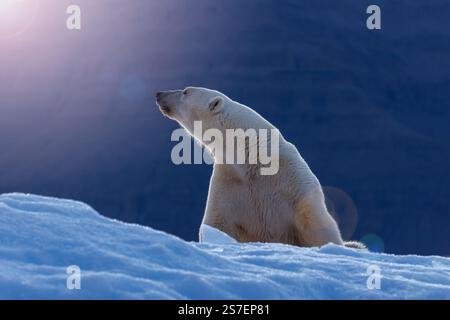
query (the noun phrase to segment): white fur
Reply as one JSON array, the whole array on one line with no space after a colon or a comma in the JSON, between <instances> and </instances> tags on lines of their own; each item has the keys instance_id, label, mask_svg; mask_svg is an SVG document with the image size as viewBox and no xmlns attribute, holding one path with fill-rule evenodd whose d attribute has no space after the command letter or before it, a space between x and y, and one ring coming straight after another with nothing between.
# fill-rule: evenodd
<instances>
[{"instance_id":1,"label":"white fur","mask_svg":"<svg viewBox=\"0 0 450 320\"><path fill-rule=\"evenodd\" d=\"M320 246L330 242L342 245L343 243L337 224L327 210L321 185L295 147L284 139L280 133L279 149L279 172L274 175L260 175L257 165L214 164L203 223L223 231L240 242L278 242L304 246ZM180 123L189 133L193 134L193 121L202 120L204 129L215 128L223 132L227 129L273 129L275 127L252 109L232 100L220 92L203 88L188 87L185 92L180 90L161 93L158 97L158 104L170 108L171 112L165 114ZM220 103L211 111L211 102L218 98ZM196 137L200 142L202 137Z\"/></svg>"}]
</instances>

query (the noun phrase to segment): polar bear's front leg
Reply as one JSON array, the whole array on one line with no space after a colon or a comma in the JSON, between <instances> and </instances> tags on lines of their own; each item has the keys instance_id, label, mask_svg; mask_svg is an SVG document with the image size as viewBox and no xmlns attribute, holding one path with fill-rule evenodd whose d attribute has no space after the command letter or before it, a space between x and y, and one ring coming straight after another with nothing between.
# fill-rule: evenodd
<instances>
[{"instance_id":1,"label":"polar bear's front leg","mask_svg":"<svg viewBox=\"0 0 450 320\"><path fill-rule=\"evenodd\" d=\"M206 206L202 223L213 227L227 234L240 242L246 242L254 239L248 235L244 225L251 224L255 217L252 213L255 211L252 208L247 186L239 177L236 173L233 167L226 165L216 165L215 163L211 179Z\"/></svg>"},{"instance_id":2,"label":"polar bear's front leg","mask_svg":"<svg viewBox=\"0 0 450 320\"><path fill-rule=\"evenodd\" d=\"M300 235L299 238L304 242L300 245L309 247L316 246L321 246L330 243L340 245L344 245L337 223L329 213L326 207L322 190L318 189L305 195L298 201L295 212L295 226Z\"/></svg>"},{"instance_id":3,"label":"polar bear's front leg","mask_svg":"<svg viewBox=\"0 0 450 320\"><path fill-rule=\"evenodd\" d=\"M224 205L227 201L227 193L223 189L223 180L219 170L215 167L213 171L212 177L210 183L204 216L203 215L202 224L208 225L228 234L228 235L232 236L226 228L226 222L225 218ZM202 236L200 231L199 236L200 243L202 241Z\"/></svg>"},{"instance_id":4,"label":"polar bear's front leg","mask_svg":"<svg viewBox=\"0 0 450 320\"><path fill-rule=\"evenodd\" d=\"M213 210L209 204L208 205L206 209L202 222L202 224L203 224L207 225L219 230L228 234L226 230L225 229L225 221L222 216L217 210ZM202 233L200 229L199 234L199 241L201 242L203 241L202 237Z\"/></svg>"}]
</instances>

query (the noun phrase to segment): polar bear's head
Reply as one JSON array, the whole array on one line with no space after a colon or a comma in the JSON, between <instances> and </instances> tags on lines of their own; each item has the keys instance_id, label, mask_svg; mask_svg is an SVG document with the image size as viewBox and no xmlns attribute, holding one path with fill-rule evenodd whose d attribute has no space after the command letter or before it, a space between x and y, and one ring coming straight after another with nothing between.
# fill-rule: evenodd
<instances>
[{"instance_id":1,"label":"polar bear's head","mask_svg":"<svg viewBox=\"0 0 450 320\"><path fill-rule=\"evenodd\" d=\"M176 121L190 133L195 139L209 150L217 163L222 163L233 164L236 157L236 164L245 164L247 159L249 164L260 164L265 165L270 164L269 168L261 167L261 174L275 174L278 170L279 131L252 109L233 100L218 91L196 87L188 87L183 90L160 91L156 95L157 104L164 115ZM271 156L267 155L269 147ZM266 136L270 130L270 136ZM267 158L262 159L265 154Z\"/></svg>"},{"instance_id":2,"label":"polar bear's head","mask_svg":"<svg viewBox=\"0 0 450 320\"><path fill-rule=\"evenodd\" d=\"M162 113L169 118L176 121L194 136L194 121L201 121L203 129L216 128L220 129L223 128L223 118L225 109L229 98L218 91L204 88L192 87L188 87L183 90L179 90L161 91L156 94L156 101Z\"/></svg>"},{"instance_id":3,"label":"polar bear's head","mask_svg":"<svg viewBox=\"0 0 450 320\"><path fill-rule=\"evenodd\" d=\"M217 91L204 88L194 87L188 87L183 90L179 90L161 91L156 94L156 98L157 104L164 115L176 121L182 126L193 134L194 121L201 121L204 129L220 127L221 121L226 104L229 99L223 94Z\"/></svg>"}]
</instances>

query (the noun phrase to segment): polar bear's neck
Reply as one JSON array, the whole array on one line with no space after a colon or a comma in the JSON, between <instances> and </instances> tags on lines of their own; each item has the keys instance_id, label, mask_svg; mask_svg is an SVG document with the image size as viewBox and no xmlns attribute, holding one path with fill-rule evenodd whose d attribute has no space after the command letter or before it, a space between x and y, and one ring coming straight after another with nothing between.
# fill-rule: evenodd
<instances>
[{"instance_id":1,"label":"polar bear's neck","mask_svg":"<svg viewBox=\"0 0 450 320\"><path fill-rule=\"evenodd\" d=\"M197 133L195 136L210 152L215 161L215 165L224 165L229 166L229 169L235 171L240 175L250 176L263 175L271 175L277 173L279 168L279 152L280 144L285 142L276 128L257 113L246 106L231 102L222 113L217 116L209 129L215 130L221 136L212 138L208 133L206 138L201 134Z\"/></svg>"}]
</instances>

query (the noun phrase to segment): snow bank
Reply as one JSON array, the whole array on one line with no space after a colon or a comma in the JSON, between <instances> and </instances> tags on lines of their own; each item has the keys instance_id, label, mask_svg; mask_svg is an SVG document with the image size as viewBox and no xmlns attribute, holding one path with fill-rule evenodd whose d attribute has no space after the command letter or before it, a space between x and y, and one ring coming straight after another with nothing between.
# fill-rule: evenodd
<instances>
[{"instance_id":1,"label":"snow bank","mask_svg":"<svg viewBox=\"0 0 450 320\"><path fill-rule=\"evenodd\" d=\"M300 248L286 245L257 243L241 244L210 227L201 228L205 243L190 243L168 234L138 225L127 224L103 217L83 203L21 194L0 195L0 298L99 299L182 299L361 299L450 298L450 259L436 256L398 256L355 251L351 249L330 245L319 248ZM81 271L81 289L67 289L67 268L71 265L78 265ZM376 266L381 272L380 289L369 289L367 271L370 266Z\"/></svg>"}]
</instances>

